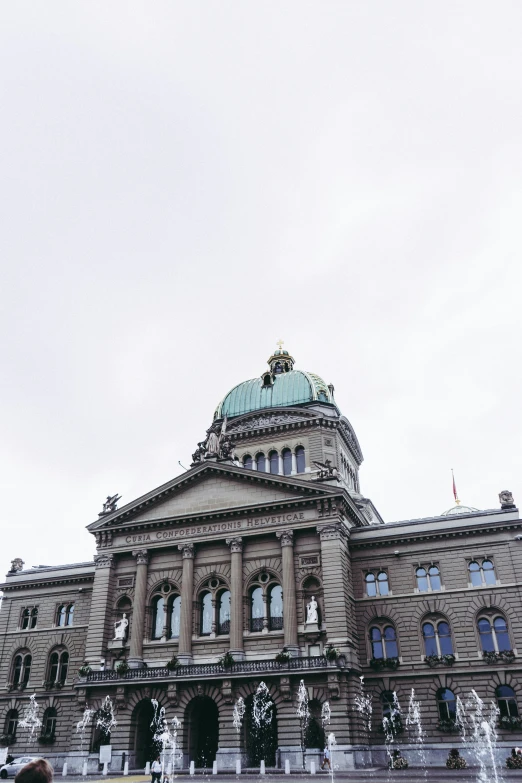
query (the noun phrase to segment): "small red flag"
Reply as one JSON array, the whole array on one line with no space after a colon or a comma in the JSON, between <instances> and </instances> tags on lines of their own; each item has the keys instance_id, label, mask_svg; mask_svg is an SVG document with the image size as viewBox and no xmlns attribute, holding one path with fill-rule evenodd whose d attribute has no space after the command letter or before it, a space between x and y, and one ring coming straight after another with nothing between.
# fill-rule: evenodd
<instances>
[{"instance_id":1,"label":"small red flag","mask_svg":"<svg viewBox=\"0 0 522 783\"><path fill-rule=\"evenodd\" d=\"M452 472L453 488L453 492L456 503L458 501L458 497L457 492L455 481L453 473L453 469Z\"/></svg>"}]
</instances>

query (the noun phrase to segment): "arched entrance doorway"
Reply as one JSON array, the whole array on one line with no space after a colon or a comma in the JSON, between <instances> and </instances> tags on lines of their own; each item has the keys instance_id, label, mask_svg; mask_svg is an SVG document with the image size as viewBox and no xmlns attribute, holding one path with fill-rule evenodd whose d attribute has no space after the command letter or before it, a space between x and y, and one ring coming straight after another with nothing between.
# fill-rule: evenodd
<instances>
[{"instance_id":1,"label":"arched entrance doorway","mask_svg":"<svg viewBox=\"0 0 522 783\"><path fill-rule=\"evenodd\" d=\"M248 765L252 767L260 766L260 761L264 759L266 767L276 767L276 753L278 745L277 717L275 704L267 692L266 699L266 709L262 709L262 718L261 725L257 725L253 717L254 693L245 699L244 743L247 753Z\"/></svg>"},{"instance_id":2,"label":"arched entrance doorway","mask_svg":"<svg viewBox=\"0 0 522 783\"><path fill-rule=\"evenodd\" d=\"M186 724L188 728L188 743L189 761L194 760L196 767L202 767L211 768L218 748L219 734L219 715L217 706L211 698L202 696L192 700L186 708Z\"/></svg>"},{"instance_id":3,"label":"arched entrance doorway","mask_svg":"<svg viewBox=\"0 0 522 783\"><path fill-rule=\"evenodd\" d=\"M153 736L153 729L151 726L154 716L154 709L150 699L145 699L136 706L133 717L134 739L133 745L135 753L135 763L137 767L144 767L147 761L152 761L156 754L157 750L154 745Z\"/></svg>"}]
</instances>

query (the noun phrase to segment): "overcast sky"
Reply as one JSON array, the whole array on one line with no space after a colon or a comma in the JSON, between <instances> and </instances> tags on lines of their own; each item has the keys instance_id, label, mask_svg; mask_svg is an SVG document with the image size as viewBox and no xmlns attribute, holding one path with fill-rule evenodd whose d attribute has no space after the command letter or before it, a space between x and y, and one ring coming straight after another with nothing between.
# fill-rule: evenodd
<instances>
[{"instance_id":1,"label":"overcast sky","mask_svg":"<svg viewBox=\"0 0 522 783\"><path fill-rule=\"evenodd\" d=\"M281 2L172 0L151 2L59 0L29 3L5 1L0 8L1 389L0 454L1 514L0 574L16 556L30 565L91 560L95 543L84 527L96 518L106 494L119 492L125 503L180 473L210 423L216 404L237 382L260 375L279 337L295 357L297 368L312 370L335 385L337 402L354 427L364 454L360 485L387 521L439 514L452 505L451 467L463 502L481 509L499 507L498 492L507 488L522 503L520 316L522 221L522 6L520 2L292 1Z\"/></svg>"}]
</instances>

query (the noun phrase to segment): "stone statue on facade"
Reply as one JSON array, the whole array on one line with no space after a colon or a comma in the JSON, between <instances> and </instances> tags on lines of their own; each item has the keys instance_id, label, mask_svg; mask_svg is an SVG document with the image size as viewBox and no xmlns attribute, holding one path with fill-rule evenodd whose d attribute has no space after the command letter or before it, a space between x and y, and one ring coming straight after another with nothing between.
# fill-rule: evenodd
<instances>
[{"instance_id":1,"label":"stone statue on facade","mask_svg":"<svg viewBox=\"0 0 522 783\"><path fill-rule=\"evenodd\" d=\"M21 558L16 558L11 561L11 566L10 573L15 573L23 570L24 562Z\"/></svg>"},{"instance_id":2,"label":"stone statue on facade","mask_svg":"<svg viewBox=\"0 0 522 783\"><path fill-rule=\"evenodd\" d=\"M107 496L106 500L103 504L103 508L102 513L103 514L111 513L117 510L117 503L122 497L116 494L112 496Z\"/></svg>"},{"instance_id":3,"label":"stone statue on facade","mask_svg":"<svg viewBox=\"0 0 522 783\"><path fill-rule=\"evenodd\" d=\"M123 641L126 637L127 628L130 622L127 620L126 613L123 613L122 618L114 623L114 641L119 640Z\"/></svg>"},{"instance_id":4,"label":"stone statue on facade","mask_svg":"<svg viewBox=\"0 0 522 783\"><path fill-rule=\"evenodd\" d=\"M227 433L227 418L226 415L220 427L213 425L207 432L207 437L205 441L198 443L198 447L192 456L192 466L200 463L207 459L213 459L234 460L236 459L232 440Z\"/></svg>"},{"instance_id":5,"label":"stone statue on facade","mask_svg":"<svg viewBox=\"0 0 522 783\"><path fill-rule=\"evenodd\" d=\"M501 505L501 509L511 508L515 508L515 504L512 493L510 491L504 490L499 493L499 498Z\"/></svg>"},{"instance_id":6,"label":"stone statue on facade","mask_svg":"<svg viewBox=\"0 0 522 783\"><path fill-rule=\"evenodd\" d=\"M318 605L316 601L314 596L312 596L311 601L307 605L307 615L306 624L318 624Z\"/></svg>"},{"instance_id":7,"label":"stone statue on facade","mask_svg":"<svg viewBox=\"0 0 522 783\"><path fill-rule=\"evenodd\" d=\"M336 467L332 465L332 460L326 459L324 463L316 461L314 461L314 465L318 468L317 480L321 480L334 478L338 478L338 471Z\"/></svg>"}]
</instances>

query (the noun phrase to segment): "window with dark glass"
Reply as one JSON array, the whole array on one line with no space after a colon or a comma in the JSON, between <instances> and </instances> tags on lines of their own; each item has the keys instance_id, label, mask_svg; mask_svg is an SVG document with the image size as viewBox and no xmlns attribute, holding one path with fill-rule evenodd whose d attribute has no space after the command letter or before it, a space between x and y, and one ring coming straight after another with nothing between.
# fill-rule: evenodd
<instances>
[{"instance_id":1,"label":"window with dark glass","mask_svg":"<svg viewBox=\"0 0 522 783\"><path fill-rule=\"evenodd\" d=\"M384 658L384 649L382 637L382 633L380 628L374 627L370 629L370 638L372 654L372 658L376 659L380 659Z\"/></svg>"},{"instance_id":2,"label":"window with dark glass","mask_svg":"<svg viewBox=\"0 0 522 783\"><path fill-rule=\"evenodd\" d=\"M292 453L290 449L286 448L282 450L283 466L283 472L285 476L291 475L292 471Z\"/></svg>"},{"instance_id":3,"label":"window with dark glass","mask_svg":"<svg viewBox=\"0 0 522 783\"><path fill-rule=\"evenodd\" d=\"M468 566L470 577L471 586L496 585L497 580L493 562L489 559L485 559L480 563L476 561L471 561Z\"/></svg>"},{"instance_id":4,"label":"window with dark glass","mask_svg":"<svg viewBox=\"0 0 522 783\"><path fill-rule=\"evenodd\" d=\"M57 713L56 709L52 707L46 709L43 716L42 727L42 734L47 737L54 737L56 729Z\"/></svg>"},{"instance_id":5,"label":"window with dark glass","mask_svg":"<svg viewBox=\"0 0 522 783\"><path fill-rule=\"evenodd\" d=\"M448 623L444 621L440 621L436 623L428 622L423 624L422 629L426 656L440 656L453 654L453 651L450 627Z\"/></svg>"},{"instance_id":6,"label":"window with dark glass","mask_svg":"<svg viewBox=\"0 0 522 783\"><path fill-rule=\"evenodd\" d=\"M161 639L163 635L163 629L165 620L164 611L165 602L163 596L154 596L152 603L152 639Z\"/></svg>"},{"instance_id":7,"label":"window with dark glass","mask_svg":"<svg viewBox=\"0 0 522 783\"><path fill-rule=\"evenodd\" d=\"M243 458L243 466L244 468L252 470L253 468L253 460L251 456L246 454Z\"/></svg>"},{"instance_id":8,"label":"window with dark glass","mask_svg":"<svg viewBox=\"0 0 522 783\"><path fill-rule=\"evenodd\" d=\"M28 653L20 653L15 656L13 664L13 682L16 686L21 683L27 684L29 680L32 661L32 656Z\"/></svg>"},{"instance_id":9,"label":"window with dark glass","mask_svg":"<svg viewBox=\"0 0 522 783\"><path fill-rule=\"evenodd\" d=\"M278 585L274 585L270 590L269 595L269 618L270 630L278 630L283 628L283 600L282 587Z\"/></svg>"},{"instance_id":10,"label":"window with dark glass","mask_svg":"<svg viewBox=\"0 0 522 783\"><path fill-rule=\"evenodd\" d=\"M440 572L437 566L433 565L428 568L422 567L417 568L416 572L417 588L419 592L436 591L441 590L441 585Z\"/></svg>"},{"instance_id":11,"label":"window with dark glass","mask_svg":"<svg viewBox=\"0 0 522 783\"><path fill-rule=\"evenodd\" d=\"M10 709L7 713L5 722L4 727L4 733L12 738L16 738L17 730L18 726L19 716L17 709Z\"/></svg>"},{"instance_id":12,"label":"window with dark glass","mask_svg":"<svg viewBox=\"0 0 522 783\"><path fill-rule=\"evenodd\" d=\"M226 634L230 633L230 602L231 596L230 591L226 590L219 595L218 624L218 634Z\"/></svg>"},{"instance_id":13,"label":"window with dark glass","mask_svg":"<svg viewBox=\"0 0 522 783\"><path fill-rule=\"evenodd\" d=\"M67 608L66 617L66 626L71 626L73 625L74 613L74 604L70 604Z\"/></svg>"},{"instance_id":14,"label":"window with dark glass","mask_svg":"<svg viewBox=\"0 0 522 783\"><path fill-rule=\"evenodd\" d=\"M506 621L503 617L499 616L494 618L493 623L486 617L479 618L477 624L482 652L505 652L511 649L509 634Z\"/></svg>"},{"instance_id":15,"label":"window with dark glass","mask_svg":"<svg viewBox=\"0 0 522 783\"><path fill-rule=\"evenodd\" d=\"M296 459L296 469L298 474L306 472L305 471L306 466L305 461L305 450L303 446L298 446L295 451Z\"/></svg>"},{"instance_id":16,"label":"window with dark glass","mask_svg":"<svg viewBox=\"0 0 522 783\"><path fill-rule=\"evenodd\" d=\"M389 691L385 691L381 694L382 714L383 718L391 719L393 715L395 710L394 693Z\"/></svg>"},{"instance_id":17,"label":"window with dark glass","mask_svg":"<svg viewBox=\"0 0 522 783\"><path fill-rule=\"evenodd\" d=\"M261 587L255 587L251 592L251 631L262 631L263 627L264 612L263 591Z\"/></svg>"},{"instance_id":18,"label":"window with dark glass","mask_svg":"<svg viewBox=\"0 0 522 783\"><path fill-rule=\"evenodd\" d=\"M27 608L23 611L22 616L22 620L21 625L22 629L27 629L30 627L31 613L31 609Z\"/></svg>"},{"instance_id":19,"label":"window with dark glass","mask_svg":"<svg viewBox=\"0 0 522 783\"><path fill-rule=\"evenodd\" d=\"M38 611L38 607L33 607L31 611L30 626L31 629L36 627L37 623Z\"/></svg>"},{"instance_id":20,"label":"window with dark glass","mask_svg":"<svg viewBox=\"0 0 522 783\"><path fill-rule=\"evenodd\" d=\"M519 714L515 691L512 687L505 685L501 685L496 688L496 695L501 718L504 717L518 717Z\"/></svg>"},{"instance_id":21,"label":"window with dark glass","mask_svg":"<svg viewBox=\"0 0 522 783\"><path fill-rule=\"evenodd\" d=\"M68 669L69 656L67 651L53 651L50 656L49 661L48 680L54 683L59 682L63 685L66 681Z\"/></svg>"},{"instance_id":22,"label":"window with dark glass","mask_svg":"<svg viewBox=\"0 0 522 783\"><path fill-rule=\"evenodd\" d=\"M202 595L200 603L201 609L201 635L209 635L212 631L212 597L210 593L207 592Z\"/></svg>"},{"instance_id":23,"label":"window with dark glass","mask_svg":"<svg viewBox=\"0 0 522 783\"><path fill-rule=\"evenodd\" d=\"M398 657L398 650L395 629L389 625L384 626L384 628L377 626L370 627L370 640L372 655L373 658L385 658L385 659Z\"/></svg>"},{"instance_id":24,"label":"window with dark glass","mask_svg":"<svg viewBox=\"0 0 522 783\"><path fill-rule=\"evenodd\" d=\"M375 575L372 573L368 573L365 578L367 595L370 597L375 597L377 594L377 589Z\"/></svg>"},{"instance_id":25,"label":"window with dark glass","mask_svg":"<svg viewBox=\"0 0 522 783\"><path fill-rule=\"evenodd\" d=\"M170 638L178 638L180 631L180 618L181 600L181 596L178 595L169 597L170 621Z\"/></svg>"},{"instance_id":26,"label":"window with dark glass","mask_svg":"<svg viewBox=\"0 0 522 783\"><path fill-rule=\"evenodd\" d=\"M271 451L269 455L270 469L270 474L279 474L279 456L277 451Z\"/></svg>"},{"instance_id":27,"label":"window with dark glass","mask_svg":"<svg viewBox=\"0 0 522 783\"><path fill-rule=\"evenodd\" d=\"M456 698L454 693L450 689L442 688L437 691L437 703L440 721L456 721Z\"/></svg>"},{"instance_id":28,"label":"window with dark glass","mask_svg":"<svg viewBox=\"0 0 522 783\"><path fill-rule=\"evenodd\" d=\"M256 456L256 469L261 472L265 472L266 470L266 459L264 453L258 453Z\"/></svg>"}]
</instances>

